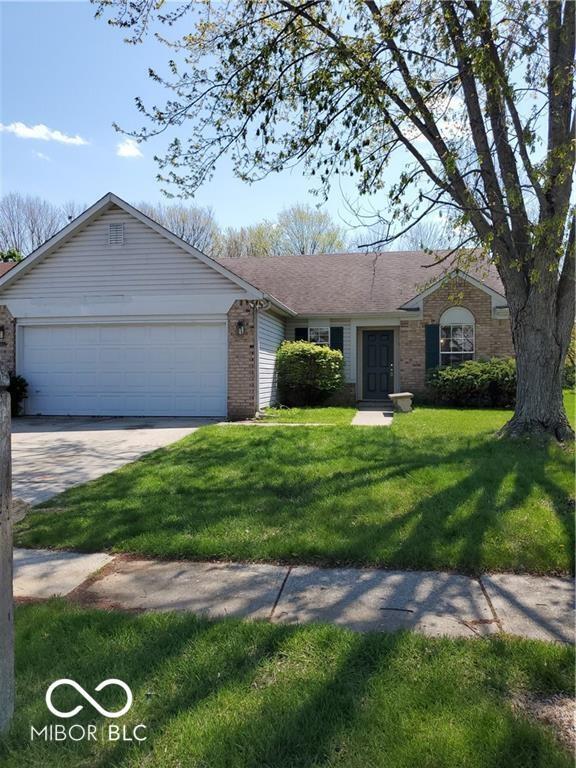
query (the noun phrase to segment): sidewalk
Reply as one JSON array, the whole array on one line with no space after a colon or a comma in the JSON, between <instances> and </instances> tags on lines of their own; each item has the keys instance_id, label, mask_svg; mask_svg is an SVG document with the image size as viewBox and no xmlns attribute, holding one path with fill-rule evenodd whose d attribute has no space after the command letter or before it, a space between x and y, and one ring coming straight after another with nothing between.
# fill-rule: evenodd
<instances>
[{"instance_id":1,"label":"sidewalk","mask_svg":"<svg viewBox=\"0 0 576 768\"><path fill-rule=\"evenodd\" d=\"M96 607L130 610L184 610L215 618L230 616L290 623L328 622L358 631L391 631L408 628L432 636L475 637L504 632L529 638L574 643L574 580L568 577L541 577L511 574L485 575L480 579L444 572L389 571L380 569L328 568L209 562L174 562L147 560L131 556L20 549L15 551L15 598L20 599L45 599L55 595Z\"/></svg>"}]
</instances>

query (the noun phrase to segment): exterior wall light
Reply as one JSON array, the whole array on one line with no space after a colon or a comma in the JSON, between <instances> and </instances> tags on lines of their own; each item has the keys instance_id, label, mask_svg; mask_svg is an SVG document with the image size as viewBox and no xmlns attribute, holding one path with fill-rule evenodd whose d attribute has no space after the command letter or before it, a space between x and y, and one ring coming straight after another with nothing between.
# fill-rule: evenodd
<instances>
[{"instance_id":1,"label":"exterior wall light","mask_svg":"<svg viewBox=\"0 0 576 768\"><path fill-rule=\"evenodd\" d=\"M5 328L4 326L0 326L0 342L4 342L5 340Z\"/></svg>"},{"instance_id":2,"label":"exterior wall light","mask_svg":"<svg viewBox=\"0 0 576 768\"><path fill-rule=\"evenodd\" d=\"M244 335L246 331L246 322L243 320L238 320L236 324L236 327L237 335L240 336Z\"/></svg>"}]
</instances>

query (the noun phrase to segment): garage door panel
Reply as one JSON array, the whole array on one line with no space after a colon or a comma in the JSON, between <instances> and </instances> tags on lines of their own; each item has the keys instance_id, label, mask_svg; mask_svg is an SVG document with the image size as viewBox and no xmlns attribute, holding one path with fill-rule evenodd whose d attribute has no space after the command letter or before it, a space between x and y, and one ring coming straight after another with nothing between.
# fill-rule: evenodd
<instances>
[{"instance_id":1,"label":"garage door panel","mask_svg":"<svg viewBox=\"0 0 576 768\"><path fill-rule=\"evenodd\" d=\"M25 412L32 414L63 415L187 415L223 417L226 413L226 332L224 324L183 324L179 325L83 325L25 326L20 329L21 338L18 364L19 372L29 381L29 395Z\"/></svg>"}]
</instances>

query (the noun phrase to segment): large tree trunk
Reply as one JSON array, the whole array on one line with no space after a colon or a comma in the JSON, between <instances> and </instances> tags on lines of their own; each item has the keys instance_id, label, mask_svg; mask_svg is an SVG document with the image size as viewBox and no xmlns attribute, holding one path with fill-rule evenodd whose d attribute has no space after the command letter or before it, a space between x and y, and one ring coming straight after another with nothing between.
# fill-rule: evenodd
<instances>
[{"instance_id":1,"label":"large tree trunk","mask_svg":"<svg viewBox=\"0 0 576 768\"><path fill-rule=\"evenodd\" d=\"M555 291L551 291L549 296L542 285L539 290L533 292L524 305L515 310L511 306L511 320L517 367L517 384L516 403L514 417L501 429L501 434L510 437L551 437L561 441L573 438L574 433L567 419L562 397L562 372L570 335L571 323L564 319L560 324L556 311Z\"/></svg>"}]
</instances>

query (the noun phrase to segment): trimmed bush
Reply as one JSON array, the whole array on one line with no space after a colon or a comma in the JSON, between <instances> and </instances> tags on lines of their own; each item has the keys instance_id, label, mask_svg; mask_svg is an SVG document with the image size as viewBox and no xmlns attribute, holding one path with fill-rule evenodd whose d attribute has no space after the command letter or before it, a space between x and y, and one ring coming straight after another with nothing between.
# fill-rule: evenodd
<instances>
[{"instance_id":1,"label":"trimmed bush","mask_svg":"<svg viewBox=\"0 0 576 768\"><path fill-rule=\"evenodd\" d=\"M344 363L342 351L305 341L284 341L278 349L276 353L278 385L278 390L282 404L290 406L306 406L318 404L342 387L344 379L343 374Z\"/></svg>"},{"instance_id":2,"label":"trimmed bush","mask_svg":"<svg viewBox=\"0 0 576 768\"><path fill-rule=\"evenodd\" d=\"M9 390L11 398L11 415L16 416L20 415L23 409L23 403L28 395L28 384L25 378L19 375L10 374Z\"/></svg>"},{"instance_id":3,"label":"trimmed bush","mask_svg":"<svg viewBox=\"0 0 576 768\"><path fill-rule=\"evenodd\" d=\"M487 361L466 361L454 367L447 366L435 370L428 376L428 385L435 402L449 405L483 407L513 407L515 402L516 388L516 373L515 360L511 358L504 359L494 358Z\"/></svg>"}]
</instances>

